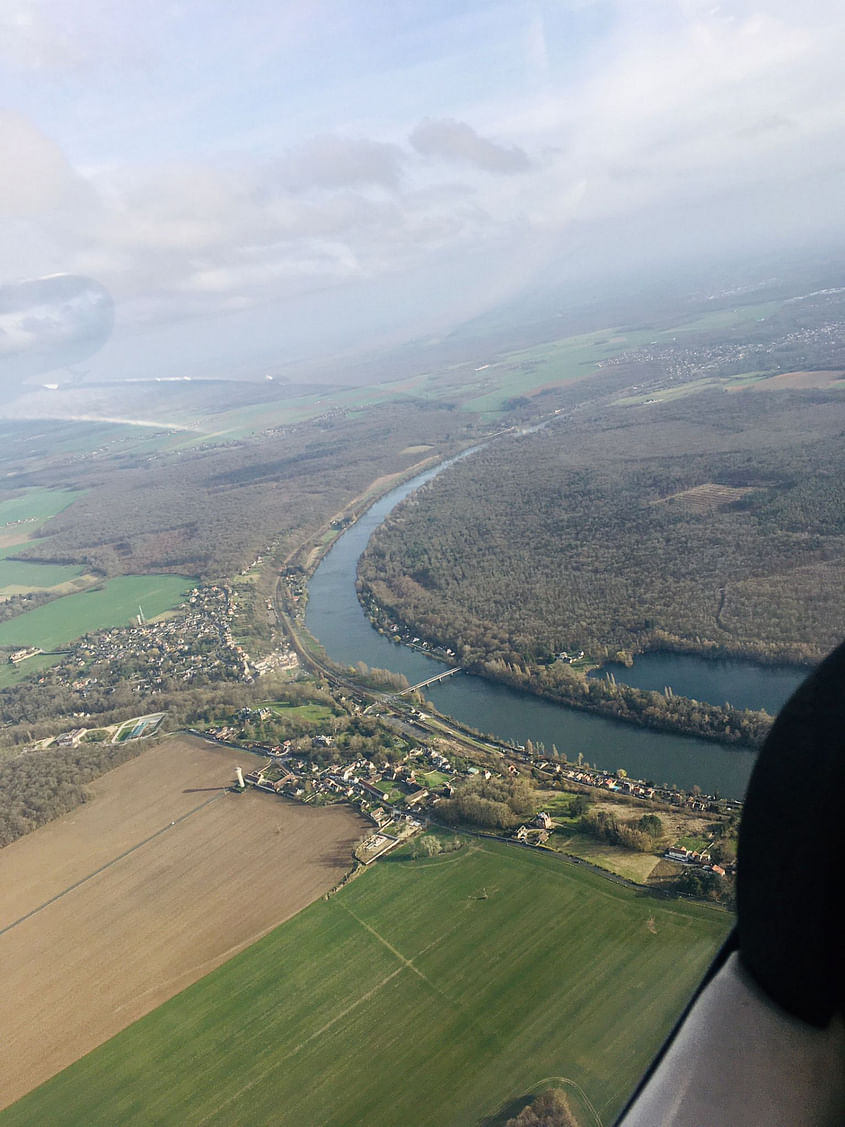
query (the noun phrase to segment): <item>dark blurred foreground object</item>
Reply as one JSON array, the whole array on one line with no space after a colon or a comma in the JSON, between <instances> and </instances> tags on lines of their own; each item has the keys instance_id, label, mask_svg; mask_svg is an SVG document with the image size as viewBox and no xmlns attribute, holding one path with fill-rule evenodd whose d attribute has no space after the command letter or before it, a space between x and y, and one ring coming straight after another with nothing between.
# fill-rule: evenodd
<instances>
[{"instance_id":1,"label":"dark blurred foreground object","mask_svg":"<svg viewBox=\"0 0 845 1127\"><path fill-rule=\"evenodd\" d=\"M841 888L845 849L845 823L841 809L845 791L845 647L843 643L805 680L781 711L759 755L745 800L738 847L738 924L617 1124L621 1127L841 1127L845 1124L845 930Z\"/></svg>"},{"instance_id":2,"label":"dark blurred foreground object","mask_svg":"<svg viewBox=\"0 0 845 1127\"><path fill-rule=\"evenodd\" d=\"M17 395L23 382L51 371L64 370L93 356L110 339L114 321L113 301L108 291L98 281L78 275L56 274L0 284L0 400ZM63 371L61 382L68 383L68 374Z\"/></svg>"}]
</instances>

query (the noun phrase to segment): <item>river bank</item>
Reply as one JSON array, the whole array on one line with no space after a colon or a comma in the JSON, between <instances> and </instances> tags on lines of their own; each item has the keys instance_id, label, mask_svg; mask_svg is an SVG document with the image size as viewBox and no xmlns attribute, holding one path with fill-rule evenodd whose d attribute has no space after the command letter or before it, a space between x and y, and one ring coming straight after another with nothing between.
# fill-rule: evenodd
<instances>
[{"instance_id":1,"label":"river bank","mask_svg":"<svg viewBox=\"0 0 845 1127\"><path fill-rule=\"evenodd\" d=\"M581 754L583 761L611 771L623 767L633 776L690 789L697 784L705 793L717 793L739 799L744 795L755 754L740 747L627 724L611 717L569 708L513 687L460 673L426 691L438 711L474 729L512 744L531 742L551 748L554 743L573 762ZM443 467L437 467L385 494L337 538L318 565L310 581L304 620L308 632L317 639L333 662L350 667L362 660L372 668L385 668L405 676L412 685L449 666L423 651L397 644L373 628L360 605L356 590L356 564L372 533L395 505Z\"/></svg>"},{"instance_id":2,"label":"river bank","mask_svg":"<svg viewBox=\"0 0 845 1127\"><path fill-rule=\"evenodd\" d=\"M594 663L579 661L578 668L562 657L551 663L507 662L497 659L476 661L465 667L466 671L490 681L505 684L559 704L658 731L684 734L701 739L756 750L762 744L774 718L766 710L723 705L681 693L625 683L624 676L589 676L599 671ZM364 612L374 629L393 641L408 645L428 647L431 656L450 664L459 664L461 658L441 640L413 637L394 608L386 608L377 604L370 589L358 579L358 596ZM702 663L707 660L704 654L698 654ZM615 664L620 669L628 668L620 663Z\"/></svg>"}]
</instances>

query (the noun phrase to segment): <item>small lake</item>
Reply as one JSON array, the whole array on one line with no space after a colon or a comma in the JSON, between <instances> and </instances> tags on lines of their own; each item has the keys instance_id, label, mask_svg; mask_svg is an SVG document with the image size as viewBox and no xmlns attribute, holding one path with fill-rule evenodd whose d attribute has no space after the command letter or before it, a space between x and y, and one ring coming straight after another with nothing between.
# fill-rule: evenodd
<instances>
[{"instance_id":1,"label":"small lake","mask_svg":"<svg viewBox=\"0 0 845 1127\"><path fill-rule=\"evenodd\" d=\"M738 709L765 710L774 716L810 671L810 667L765 665L743 660L709 658L696 655L667 652L654 652L635 656L632 667L610 661L589 676L602 678L611 672L617 682L637 688L662 692L668 685L675 694L721 706L727 703Z\"/></svg>"}]
</instances>

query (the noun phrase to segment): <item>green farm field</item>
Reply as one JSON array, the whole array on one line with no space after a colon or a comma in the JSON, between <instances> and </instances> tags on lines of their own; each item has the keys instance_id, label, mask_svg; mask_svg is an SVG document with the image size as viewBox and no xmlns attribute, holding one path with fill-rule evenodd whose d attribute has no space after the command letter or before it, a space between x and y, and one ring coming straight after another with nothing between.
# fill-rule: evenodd
<instances>
[{"instance_id":1,"label":"green farm field","mask_svg":"<svg viewBox=\"0 0 845 1127\"><path fill-rule=\"evenodd\" d=\"M62 660L62 655L42 655L34 656L16 665L6 661L0 660L0 689L15 685L31 677L36 673L48 668Z\"/></svg>"},{"instance_id":2,"label":"green farm field","mask_svg":"<svg viewBox=\"0 0 845 1127\"><path fill-rule=\"evenodd\" d=\"M77 499L80 493L70 490L32 489L6 501L0 503L0 527L19 522L33 523L45 520L61 511Z\"/></svg>"},{"instance_id":3,"label":"green farm field","mask_svg":"<svg viewBox=\"0 0 845 1127\"><path fill-rule=\"evenodd\" d=\"M146 618L151 618L178 604L196 582L190 577L167 575L123 576L108 581L101 588L65 596L0 624L0 646L8 647L34 645L46 650L56 649L91 630L128 625L142 605Z\"/></svg>"},{"instance_id":4,"label":"green farm field","mask_svg":"<svg viewBox=\"0 0 845 1127\"><path fill-rule=\"evenodd\" d=\"M44 564L5 558L9 550L0 557L0 594L24 593L36 590L51 589L72 581L83 574L83 568L72 565Z\"/></svg>"},{"instance_id":5,"label":"green farm field","mask_svg":"<svg viewBox=\"0 0 845 1127\"><path fill-rule=\"evenodd\" d=\"M732 923L729 915L708 906L655 899L558 858L496 842L470 843L458 852L415 863L400 856L377 864L328 900L319 901L237 957L88 1055L0 1114L0 1127L212 1124L251 1127L256 1123L430 1127L463 1127L490 1122L529 1092L555 1082L578 1094L578 1104L594 1109L582 1127L610 1123L674 1021Z\"/></svg>"},{"instance_id":6,"label":"green farm field","mask_svg":"<svg viewBox=\"0 0 845 1127\"><path fill-rule=\"evenodd\" d=\"M507 354L474 374L478 385L474 391L471 384L465 389L463 407L486 414L495 415L503 410L506 402L510 397L534 394L542 388L556 386L593 375L599 362L618 355L624 351L642 346L656 337L653 329L626 330L609 327L600 331L565 338Z\"/></svg>"},{"instance_id":7,"label":"green farm field","mask_svg":"<svg viewBox=\"0 0 845 1127\"><path fill-rule=\"evenodd\" d=\"M319 703L310 703L295 705L282 702L273 702L269 706L276 715L282 718L294 719L316 725L329 722L336 714L332 708Z\"/></svg>"}]
</instances>

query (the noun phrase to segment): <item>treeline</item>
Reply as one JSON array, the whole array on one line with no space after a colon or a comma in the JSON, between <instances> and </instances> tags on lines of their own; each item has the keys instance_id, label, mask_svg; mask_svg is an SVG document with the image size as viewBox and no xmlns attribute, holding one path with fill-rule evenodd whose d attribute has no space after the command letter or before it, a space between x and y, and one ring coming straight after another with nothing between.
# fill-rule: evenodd
<instances>
[{"instance_id":1,"label":"treeline","mask_svg":"<svg viewBox=\"0 0 845 1127\"><path fill-rule=\"evenodd\" d=\"M85 784L137 755L146 746L139 742L116 745L99 743L84 744L79 747L32 751L0 762L0 793L4 797L0 806L0 848L80 805L88 799Z\"/></svg>"},{"instance_id":2,"label":"treeline","mask_svg":"<svg viewBox=\"0 0 845 1127\"><path fill-rule=\"evenodd\" d=\"M6 621L43 605L57 597L46 590L28 593L11 595L6 597L0 601L0 622Z\"/></svg>"},{"instance_id":3,"label":"treeline","mask_svg":"<svg viewBox=\"0 0 845 1127\"><path fill-rule=\"evenodd\" d=\"M841 484L845 479L845 399L829 393L731 394L717 391L642 410L616 408L580 423L567 420L530 435L499 441L451 467L407 500L374 535L358 567L362 601L387 630L394 625L453 650L463 666L494 661L528 669L542 688L539 670L561 652L583 651L595 661L669 645L781 661L816 661L845 635L845 610L841 597L845 568L845 514ZM657 710L668 723L681 706L622 695L613 706L623 712Z\"/></svg>"},{"instance_id":4,"label":"treeline","mask_svg":"<svg viewBox=\"0 0 845 1127\"><path fill-rule=\"evenodd\" d=\"M362 661L358 661L350 668L354 675L357 682L374 689L382 691L399 692L409 688L409 681L405 675L381 668L372 668Z\"/></svg>"},{"instance_id":5,"label":"treeline","mask_svg":"<svg viewBox=\"0 0 845 1127\"><path fill-rule=\"evenodd\" d=\"M599 678L588 678L563 662L556 662L552 665L511 663L496 659L479 663L476 669L482 675L549 698L566 705L661 731L680 732L719 742L757 748L762 744L772 724L772 717L762 711L741 710L728 706L719 706L672 694L640 689Z\"/></svg>"}]
</instances>

